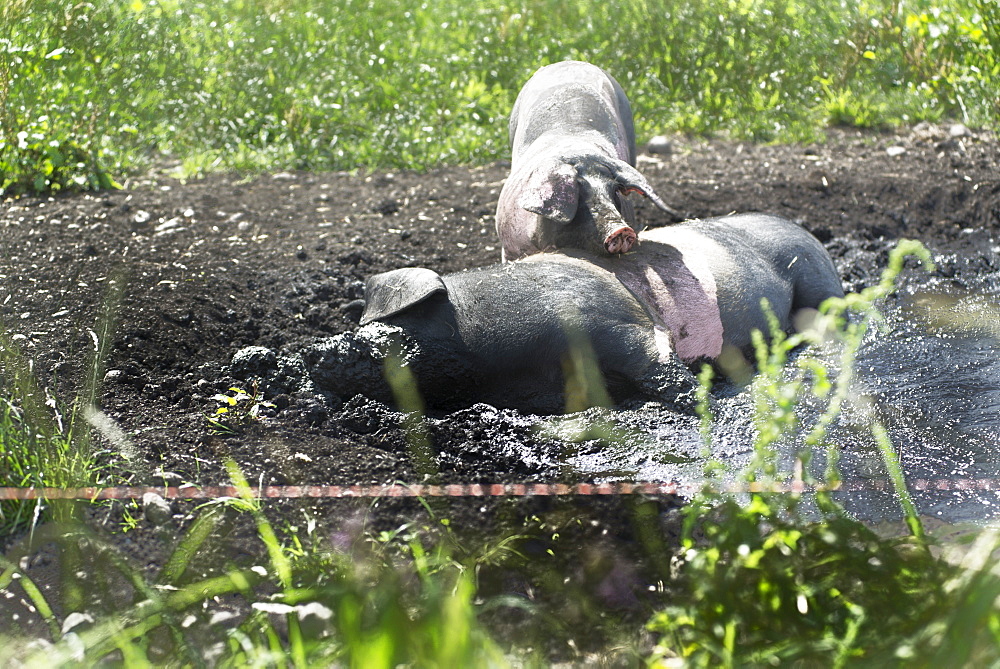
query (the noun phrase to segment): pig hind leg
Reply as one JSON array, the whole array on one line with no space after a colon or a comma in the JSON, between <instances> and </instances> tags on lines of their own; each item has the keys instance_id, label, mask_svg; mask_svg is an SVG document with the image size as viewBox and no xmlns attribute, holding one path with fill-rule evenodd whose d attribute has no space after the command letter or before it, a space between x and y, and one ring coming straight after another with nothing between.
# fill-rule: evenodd
<instances>
[{"instance_id":1,"label":"pig hind leg","mask_svg":"<svg viewBox=\"0 0 1000 669\"><path fill-rule=\"evenodd\" d=\"M826 252L822 250L805 253L801 267L794 276L793 301L792 307L794 311L805 308L818 308L823 301L830 297L843 297L844 293L840 279L835 267Z\"/></svg>"}]
</instances>

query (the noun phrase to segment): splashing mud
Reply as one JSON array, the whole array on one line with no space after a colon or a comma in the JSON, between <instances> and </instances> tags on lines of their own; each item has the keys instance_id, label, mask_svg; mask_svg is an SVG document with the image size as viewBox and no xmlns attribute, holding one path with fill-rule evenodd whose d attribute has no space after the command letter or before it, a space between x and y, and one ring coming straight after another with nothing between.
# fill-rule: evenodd
<instances>
[{"instance_id":1,"label":"splashing mud","mask_svg":"<svg viewBox=\"0 0 1000 669\"><path fill-rule=\"evenodd\" d=\"M0 212L0 319L57 399L71 401L94 341L89 335L115 267L125 269L127 282L100 396L100 409L117 422L159 480L226 483L224 457L233 457L255 483L380 483L420 480L411 456L411 423L389 408L389 388L366 388L370 396L339 405L302 383L302 362L286 354L356 329L363 282L373 274L403 267L428 267L442 274L492 264L500 258L493 217L509 164L447 168L424 173L323 174L217 175L184 184L159 176L131 182L121 191L25 198L5 203ZM999 376L994 311L1000 299L998 244L1000 225L1000 146L992 134L974 131L954 141L945 126L903 130L890 134L831 129L827 142L803 147L678 139L674 154L640 155L639 166L657 192L693 218L753 211L771 212L799 221L828 247L846 289L857 290L876 281L889 249L904 236L919 239L935 252L937 272L908 272L900 295L885 302L886 328L871 332L861 352L858 390L870 394L911 478L997 477ZM431 415L425 428L442 482L639 478L695 480L704 464L698 420L652 405L583 412L566 417L535 416L478 405L449 415ZM752 430L747 392L732 385L716 389L712 455L735 469L749 461ZM263 421L232 437L212 435L204 418L218 407L212 399L254 372L271 379ZM844 478L878 482L882 465L861 426L861 409L848 413L837 430ZM939 489L914 495L923 512L959 519L983 519L995 514L996 493ZM889 494L875 490L841 495L859 514L875 517L897 513ZM651 227L670 223L666 215L639 198L634 202L638 219ZM245 357L231 370L232 354L248 347ZM906 153L889 155L889 146L905 146ZM163 226L183 214L184 226Z\"/></svg>"},{"instance_id":2,"label":"splashing mud","mask_svg":"<svg viewBox=\"0 0 1000 669\"><path fill-rule=\"evenodd\" d=\"M995 317L1000 301L1000 272L978 270L973 281L957 290L949 276L968 259L939 253L935 277L918 270L907 271L896 293L879 305L885 318L869 331L859 353L853 403L830 434L829 441L839 449L839 471L846 489L838 498L856 515L873 521L899 518L899 506L885 482L885 466L865 426L871 415L885 423L909 481L932 480L930 487L914 492L919 511L950 522L985 520L1000 512L993 493L977 482L1000 477L1000 358L995 355L998 336ZM626 480L675 481L696 487L703 479L708 460L720 462L729 473L717 479L721 487L731 483L752 458L754 408L749 389L724 381L715 386L710 450L705 448L698 419L653 403L614 410L596 408L561 416L539 416L478 404L458 412L426 419L442 473L471 482L487 482L500 470L507 480ZM346 386L351 375L372 378L371 360L358 355L358 346L375 348L380 365L399 330L378 324L308 345L301 355L281 355L253 346L236 353L231 371L237 378L260 373L269 388L293 393ZM404 432L405 416L386 407L387 391L373 387L361 392L375 399L356 398L334 413L331 420L361 434ZM799 411L804 425L816 421L820 408L803 397ZM789 468L801 443L785 444L784 462ZM813 475L822 478L825 461L822 453L815 453ZM335 393L324 394L332 410L339 408ZM825 351L810 350L799 354L823 356Z\"/></svg>"}]
</instances>

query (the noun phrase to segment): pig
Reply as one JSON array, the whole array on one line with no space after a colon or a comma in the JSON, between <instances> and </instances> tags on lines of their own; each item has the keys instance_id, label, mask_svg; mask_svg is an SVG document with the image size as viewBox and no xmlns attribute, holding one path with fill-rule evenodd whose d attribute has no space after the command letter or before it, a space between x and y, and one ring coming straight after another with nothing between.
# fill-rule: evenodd
<instances>
[{"instance_id":1,"label":"pig","mask_svg":"<svg viewBox=\"0 0 1000 669\"><path fill-rule=\"evenodd\" d=\"M636 251L616 258L576 250L532 255L521 260L443 276L427 268L402 268L368 278L359 329L325 339L306 348L294 365L282 364L283 374L298 368L310 387L336 401L359 395L391 402L392 394L384 379L385 361L392 356L414 374L422 402L430 409L455 410L478 402L535 413L559 413L566 409L567 362L582 350L601 372L610 401L654 401L681 411L691 412L697 383L691 369L703 361L716 362L725 351L750 352L752 330L770 331L760 303L765 297L782 329L791 330L797 311L817 307L827 298L844 296L840 281L830 257L818 240L794 222L766 214L746 214L687 222L643 232ZM272 352L269 365L278 369Z\"/></svg>"},{"instance_id":2,"label":"pig","mask_svg":"<svg viewBox=\"0 0 1000 669\"><path fill-rule=\"evenodd\" d=\"M683 218L661 200L636 167L636 147L631 106L619 82L600 68L586 62L566 61L542 67L529 79L515 100L510 119L511 172L500 193L496 215L496 229L501 242L503 261L511 261L537 252L571 248L599 255L627 253L637 242L637 228L633 207L624 195L637 191L679 220Z\"/></svg>"}]
</instances>

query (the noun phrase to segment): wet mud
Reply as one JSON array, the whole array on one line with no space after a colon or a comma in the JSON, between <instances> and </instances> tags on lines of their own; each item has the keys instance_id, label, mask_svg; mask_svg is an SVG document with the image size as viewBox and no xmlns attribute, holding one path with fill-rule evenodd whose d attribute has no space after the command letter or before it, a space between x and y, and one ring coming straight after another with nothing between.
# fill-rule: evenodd
<instances>
[{"instance_id":1,"label":"wet mud","mask_svg":"<svg viewBox=\"0 0 1000 669\"><path fill-rule=\"evenodd\" d=\"M365 278L401 267L425 266L442 274L496 263L501 255L493 215L510 164L445 168L426 172L218 175L182 183L160 173L130 180L118 191L21 198L0 205L0 316L4 329L31 362L37 377L66 407L82 386L104 311L110 313L109 347L101 368L100 409L122 428L135 458L128 462L107 435L96 435L114 469L131 483L227 483L224 460L232 457L252 483L384 484L401 481L454 483L657 479L696 480L703 464L697 418L652 405L586 412L567 417L530 415L480 404L418 422L391 408L383 390L339 404L299 382L298 362L278 355L357 328ZM937 298L973 314L997 313L1000 295L1000 144L992 133L947 125L925 125L889 133L834 129L824 144L776 146L676 137L656 154L642 153L637 165L667 204L692 218L760 210L797 220L826 246L848 291L876 282L897 239L918 238L934 252L937 270L907 269L902 292L887 303L888 323L862 347L860 376L900 446L905 470L918 477L1000 476L1000 369L995 361L997 330L987 317L981 327L932 325L919 306ZM751 432L747 395L731 384L718 388L714 456L736 467L748 461ZM221 404L212 397L246 385L250 369L269 369L260 416L229 435L215 433L206 418ZM923 512L966 520L990 517L994 493L954 494L944 492L920 497ZM870 445L848 415L836 436L843 443L845 475L883 479ZM848 506L877 519L893 515L890 492L854 494ZM398 525L422 510L416 505L385 501L370 507L386 526ZM478 502L448 511L489 528L498 505ZM653 227L673 220L639 196L633 198L637 219ZM597 513L606 530L620 511ZM233 355L256 346L236 367Z\"/></svg>"},{"instance_id":2,"label":"wet mud","mask_svg":"<svg viewBox=\"0 0 1000 669\"><path fill-rule=\"evenodd\" d=\"M101 408L121 425L151 467L197 483L218 483L226 476L212 450L231 452L252 479L268 482L373 483L411 478L414 472L404 456L387 468L375 454L405 452L389 410L335 408L304 387L266 388L275 408L263 410L269 420L234 439L211 435L204 416L219 404L210 398L246 381L231 374L232 354L249 345L281 351L356 328L364 280L377 272L418 265L443 273L492 264L500 258L492 217L508 165L497 164L474 168L444 168L425 173L218 175L184 184L158 175L127 182L124 190L13 200L0 211L0 274L3 278L0 318L46 383L52 383L63 401L71 400L94 345L90 331L108 302L111 282L122 286L101 394ZM992 135L959 127L926 125L890 134L834 130L826 143L807 146L772 146L675 138L668 153L642 154L638 165L663 198L691 218L743 211L767 211L795 219L827 245L847 290L857 290L875 281L897 238L921 239L944 261L928 280L945 289L976 291L997 269L996 235L1000 220L997 142ZM453 439L435 442L434 451L450 462L491 447L495 434L507 434L527 449L546 447L538 431L516 428L527 416L510 417L509 429L485 429L501 412L485 414L481 426L467 409L451 419ZM633 198L639 220L652 227L669 223L668 216L638 196ZM477 461L478 480L524 478L530 466L511 471ZM326 442L344 445L337 459L308 453ZM310 459L288 459L274 449L279 440L283 451L303 451ZM537 469L540 477L551 475L551 462Z\"/></svg>"}]
</instances>

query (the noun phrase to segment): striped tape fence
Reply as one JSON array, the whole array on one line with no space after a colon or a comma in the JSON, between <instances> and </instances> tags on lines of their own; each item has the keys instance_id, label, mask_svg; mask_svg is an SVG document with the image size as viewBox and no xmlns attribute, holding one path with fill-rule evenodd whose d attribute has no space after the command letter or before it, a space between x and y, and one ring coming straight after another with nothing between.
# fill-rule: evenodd
<instances>
[{"instance_id":1,"label":"striped tape fence","mask_svg":"<svg viewBox=\"0 0 1000 669\"><path fill-rule=\"evenodd\" d=\"M250 486L249 491L253 497L272 499L318 498L493 497L646 495L651 496L681 495L688 496L703 488L705 484L664 482L565 483L465 484L313 485L290 485ZM240 490L234 486L184 486L125 486L68 488L34 487L0 487L0 500L71 499L138 499L151 492L167 499L207 500L240 496ZM793 493L828 491L892 491L892 483L886 480L872 480L844 482L834 485L813 485L798 481L779 483L740 482L714 487L717 492L726 493L780 492ZM916 479L906 482L910 491L1000 491L1000 478L978 479Z\"/></svg>"}]
</instances>

